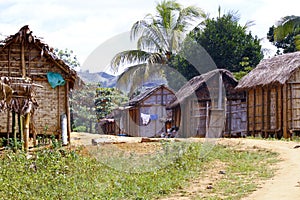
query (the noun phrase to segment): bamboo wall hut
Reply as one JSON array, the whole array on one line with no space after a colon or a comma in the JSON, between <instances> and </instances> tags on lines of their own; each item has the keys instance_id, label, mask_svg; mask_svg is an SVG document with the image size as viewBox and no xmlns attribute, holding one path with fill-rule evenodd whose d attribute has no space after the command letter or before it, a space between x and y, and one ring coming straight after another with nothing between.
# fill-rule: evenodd
<instances>
[{"instance_id":1,"label":"bamboo wall hut","mask_svg":"<svg viewBox=\"0 0 300 200\"><path fill-rule=\"evenodd\" d=\"M247 109L248 133L253 135L260 134L264 137L268 137L270 135L280 138L284 135L284 138L289 138L293 132L299 134L300 130L300 56L300 52L295 52L273 57L273 58L262 60L249 74L242 78L237 87L237 89L247 91Z\"/></svg>"},{"instance_id":2,"label":"bamboo wall hut","mask_svg":"<svg viewBox=\"0 0 300 200\"><path fill-rule=\"evenodd\" d=\"M11 86L14 91L15 98L18 98L16 103L26 100L32 99L30 95L34 95L34 104L38 105L37 110L30 116L30 120L29 132L32 137L38 134L53 134L57 136L61 136L61 116L66 114L67 122L67 132L69 142L71 129L70 124L69 95L70 90L74 87L75 81L78 80L76 72L61 60L57 58L52 49L39 38L33 35L28 26L26 25L19 30L16 34L12 35L1 41L0 48L0 77L7 80L7 84ZM11 124L13 119L11 110L6 110L0 113L0 133L4 136L11 134L13 130ZM50 80L52 85L48 84ZM18 91L19 95L15 92Z\"/></svg>"},{"instance_id":3,"label":"bamboo wall hut","mask_svg":"<svg viewBox=\"0 0 300 200\"><path fill-rule=\"evenodd\" d=\"M165 85L161 85L156 87L151 88L129 100L129 104L124 107L120 107L120 115L118 119L115 119L120 128L121 134L126 134L131 136L146 137L160 137L161 133L166 133L166 127L165 125L168 120L171 119L171 111L166 111L166 106L174 97L174 92Z\"/></svg>"},{"instance_id":4,"label":"bamboo wall hut","mask_svg":"<svg viewBox=\"0 0 300 200\"><path fill-rule=\"evenodd\" d=\"M238 83L230 72L224 69L217 69L195 77L190 80L175 94L177 99L175 99L166 107L173 110L173 117L174 126L179 127L179 134L183 137L189 137L193 136L204 137L235 136L240 136L246 132L246 104L245 99L246 97L244 92L239 92L234 89Z\"/></svg>"}]
</instances>

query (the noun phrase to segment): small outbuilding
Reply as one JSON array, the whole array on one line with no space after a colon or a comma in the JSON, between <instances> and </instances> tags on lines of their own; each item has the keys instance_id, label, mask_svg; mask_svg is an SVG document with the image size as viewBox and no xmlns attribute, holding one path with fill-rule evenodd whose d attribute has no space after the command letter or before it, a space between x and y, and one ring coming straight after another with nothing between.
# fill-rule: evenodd
<instances>
[{"instance_id":1,"label":"small outbuilding","mask_svg":"<svg viewBox=\"0 0 300 200\"><path fill-rule=\"evenodd\" d=\"M278 138L282 137L287 138L291 137L292 133L300 134L300 56L300 52L296 52L277 56L267 59L262 60L249 74L243 77L236 88L247 92L247 124L248 122L247 129L248 133L254 135L259 134L263 137L267 137L270 135L274 135Z\"/></svg>"},{"instance_id":2,"label":"small outbuilding","mask_svg":"<svg viewBox=\"0 0 300 200\"><path fill-rule=\"evenodd\" d=\"M22 116L31 113L26 119L29 125L25 125L23 128L29 131L30 136L36 137L37 134L46 135L54 135L60 137L62 132L61 120L66 119L66 128L67 138L70 142L71 125L70 118L69 95L70 91L78 80L76 72L72 69L63 61L57 57L51 48L38 37L34 36L32 32L27 25L19 30L16 34L9 36L0 43L0 76L2 81L13 89L12 102L8 102L12 108L6 109L0 113L0 133L4 136L10 136L13 131L12 122L16 120L14 112L20 115L22 121ZM20 133L22 131L19 126ZM30 108L30 111L26 110Z\"/></svg>"},{"instance_id":3,"label":"small outbuilding","mask_svg":"<svg viewBox=\"0 0 300 200\"><path fill-rule=\"evenodd\" d=\"M166 107L172 110L173 115L172 116L173 126L179 127L179 134L183 137L189 137L193 136L204 137L235 136L243 135L246 131L246 97L244 92L239 92L234 89L238 83L230 71L223 69L216 69L191 79L175 94L176 98Z\"/></svg>"},{"instance_id":4,"label":"small outbuilding","mask_svg":"<svg viewBox=\"0 0 300 200\"><path fill-rule=\"evenodd\" d=\"M118 134L124 134L132 136L143 137L160 137L161 133L166 133L166 122L171 119L171 111L166 111L166 106L175 96L173 91L165 85L160 85L155 87L147 89L142 93L129 100L127 104L120 108L115 112L119 113L113 117L117 124L115 131Z\"/></svg>"}]
</instances>

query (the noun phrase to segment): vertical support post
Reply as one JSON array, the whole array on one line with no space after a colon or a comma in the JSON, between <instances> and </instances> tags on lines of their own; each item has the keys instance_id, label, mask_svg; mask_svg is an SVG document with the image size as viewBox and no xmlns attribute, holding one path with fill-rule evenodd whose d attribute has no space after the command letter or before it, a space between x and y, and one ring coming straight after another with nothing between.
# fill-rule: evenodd
<instances>
[{"instance_id":1,"label":"vertical support post","mask_svg":"<svg viewBox=\"0 0 300 200\"><path fill-rule=\"evenodd\" d=\"M206 125L205 129L206 127L206 131L205 135L208 135L209 125L209 101L206 101Z\"/></svg>"},{"instance_id":2,"label":"vertical support post","mask_svg":"<svg viewBox=\"0 0 300 200\"><path fill-rule=\"evenodd\" d=\"M246 126L247 134L248 136L249 133L249 115L250 117L249 112L249 104L250 106L249 97L249 90L247 90L246 93L246 117L247 121L246 119L246 124L247 128Z\"/></svg>"},{"instance_id":3,"label":"vertical support post","mask_svg":"<svg viewBox=\"0 0 300 200\"><path fill-rule=\"evenodd\" d=\"M229 106L228 104L229 107L228 114L228 131L229 137L231 137L232 129L232 100L231 99L229 100L228 101ZM227 120L227 116L225 119ZM226 132L226 127L225 130Z\"/></svg>"},{"instance_id":4,"label":"vertical support post","mask_svg":"<svg viewBox=\"0 0 300 200\"><path fill-rule=\"evenodd\" d=\"M288 138L288 86L286 83L283 87L282 95L283 95L282 101L283 107L282 111L283 113L283 136L284 138Z\"/></svg>"},{"instance_id":5,"label":"vertical support post","mask_svg":"<svg viewBox=\"0 0 300 200\"><path fill-rule=\"evenodd\" d=\"M266 128L265 125L265 89L266 88L262 87L262 123L261 127L262 125L262 131L264 135L264 133Z\"/></svg>"},{"instance_id":6,"label":"vertical support post","mask_svg":"<svg viewBox=\"0 0 300 200\"><path fill-rule=\"evenodd\" d=\"M23 142L24 142L23 131L23 115L22 117L20 113L18 113L18 121L19 127L20 141ZM23 144L22 146L22 150L25 150L23 148Z\"/></svg>"},{"instance_id":7,"label":"vertical support post","mask_svg":"<svg viewBox=\"0 0 300 200\"><path fill-rule=\"evenodd\" d=\"M11 112L7 111L7 143L9 141L10 137L10 113ZM8 146L8 143L7 144Z\"/></svg>"},{"instance_id":8,"label":"vertical support post","mask_svg":"<svg viewBox=\"0 0 300 200\"><path fill-rule=\"evenodd\" d=\"M219 73L219 80L218 95L218 109L222 109L222 85L223 87L222 73Z\"/></svg>"},{"instance_id":9,"label":"vertical support post","mask_svg":"<svg viewBox=\"0 0 300 200\"><path fill-rule=\"evenodd\" d=\"M13 142L13 147L15 153L17 149L17 139L16 124L16 115L15 111L12 111L12 126Z\"/></svg>"},{"instance_id":10,"label":"vertical support post","mask_svg":"<svg viewBox=\"0 0 300 200\"><path fill-rule=\"evenodd\" d=\"M69 95L69 81L66 81L65 88L65 98L66 96L65 101L66 112L67 120L67 132L68 140L68 144L70 144L71 140L71 119L70 110Z\"/></svg>"},{"instance_id":11,"label":"vertical support post","mask_svg":"<svg viewBox=\"0 0 300 200\"><path fill-rule=\"evenodd\" d=\"M253 117L252 132L252 136L255 136L256 126L256 89L253 89L253 107L252 105L253 111Z\"/></svg>"},{"instance_id":12,"label":"vertical support post","mask_svg":"<svg viewBox=\"0 0 300 200\"><path fill-rule=\"evenodd\" d=\"M25 119L24 134L24 150L27 152L29 148L29 133L30 117L31 116L30 112L25 115Z\"/></svg>"},{"instance_id":13,"label":"vertical support post","mask_svg":"<svg viewBox=\"0 0 300 200\"><path fill-rule=\"evenodd\" d=\"M25 78L26 77L26 73L25 58L25 47L23 41L21 44L21 60L22 74L22 78Z\"/></svg>"}]
</instances>

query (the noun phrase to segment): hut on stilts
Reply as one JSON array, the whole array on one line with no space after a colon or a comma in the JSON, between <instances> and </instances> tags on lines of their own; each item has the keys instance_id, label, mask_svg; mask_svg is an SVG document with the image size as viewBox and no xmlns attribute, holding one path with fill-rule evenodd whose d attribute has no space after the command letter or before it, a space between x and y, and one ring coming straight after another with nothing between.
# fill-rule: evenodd
<instances>
[{"instance_id":1,"label":"hut on stilts","mask_svg":"<svg viewBox=\"0 0 300 200\"><path fill-rule=\"evenodd\" d=\"M240 136L246 133L246 111L245 92L239 92L234 89L238 83L233 76L232 73L224 69L217 69L193 78L186 83L179 91L175 93L176 98L167 106L167 109L173 109L172 116L173 126L179 127L179 134L183 137L203 137Z\"/></svg>"},{"instance_id":2,"label":"hut on stilts","mask_svg":"<svg viewBox=\"0 0 300 200\"><path fill-rule=\"evenodd\" d=\"M69 103L69 92L74 87L75 83L78 79L76 72L54 54L53 50L39 38L33 35L28 26L26 25L19 30L16 34L12 35L1 41L0 48L0 75L2 83L11 88L12 92L10 100L2 101L2 112L0 114L0 132L3 137L10 137L18 132L19 137L24 140L24 147L28 150L29 136L35 139L37 135L54 135L59 139L64 131L65 137L69 143L71 130ZM62 130L61 119L65 119L66 128Z\"/></svg>"},{"instance_id":3,"label":"hut on stilts","mask_svg":"<svg viewBox=\"0 0 300 200\"><path fill-rule=\"evenodd\" d=\"M282 136L285 138L291 137L293 133L298 134L300 133L300 52L296 52L277 56L267 59L262 60L249 74L242 78L236 88L247 92L247 132L254 136L259 134L263 137L276 136L279 140Z\"/></svg>"}]
</instances>

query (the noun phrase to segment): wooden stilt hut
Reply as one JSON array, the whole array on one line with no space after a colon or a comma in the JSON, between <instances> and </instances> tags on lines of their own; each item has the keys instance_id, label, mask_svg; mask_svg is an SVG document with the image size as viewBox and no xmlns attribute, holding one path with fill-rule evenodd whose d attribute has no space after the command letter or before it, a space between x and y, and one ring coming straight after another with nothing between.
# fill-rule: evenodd
<instances>
[{"instance_id":1,"label":"wooden stilt hut","mask_svg":"<svg viewBox=\"0 0 300 200\"><path fill-rule=\"evenodd\" d=\"M288 139L293 133L300 134L300 56L300 52L296 52L294 53L290 53L263 60L247 75L243 77L236 88L247 92L247 109L248 133L253 135L260 134L264 137L268 137L270 135L280 138L283 136Z\"/></svg>"},{"instance_id":2,"label":"wooden stilt hut","mask_svg":"<svg viewBox=\"0 0 300 200\"><path fill-rule=\"evenodd\" d=\"M0 76L7 81L6 83L11 86L14 91L13 99L18 100L18 102L24 102L25 108L33 109L34 104L39 106L35 113L26 111L22 112L21 104L18 109L13 109L0 113L0 132L3 136L12 134L13 130L11 123L14 119L14 111L25 116L25 122L24 131L28 131L28 135L46 134L61 137L61 116L65 114L67 121L67 134L69 142L71 129L70 124L69 95L70 90L74 87L75 82L78 78L76 72L56 56L51 48L37 37L33 35L28 26L26 25L19 30L16 34L12 35L1 41L0 50ZM34 99L32 98L34 94Z\"/></svg>"},{"instance_id":3,"label":"wooden stilt hut","mask_svg":"<svg viewBox=\"0 0 300 200\"><path fill-rule=\"evenodd\" d=\"M222 69L217 69L207 73L194 77L183 86L179 91L175 93L176 99L166 107L173 110L173 120L175 126L180 127L179 132L182 137L189 137L193 136L206 137L231 136L238 136L244 134L246 131L246 111L245 92L238 92L234 89L238 83L233 76L228 70Z\"/></svg>"}]
</instances>

